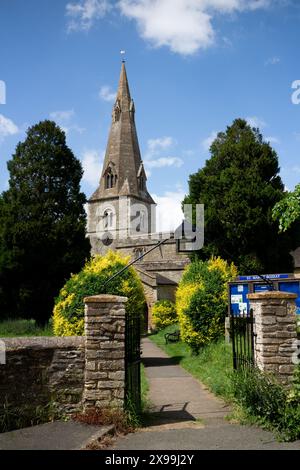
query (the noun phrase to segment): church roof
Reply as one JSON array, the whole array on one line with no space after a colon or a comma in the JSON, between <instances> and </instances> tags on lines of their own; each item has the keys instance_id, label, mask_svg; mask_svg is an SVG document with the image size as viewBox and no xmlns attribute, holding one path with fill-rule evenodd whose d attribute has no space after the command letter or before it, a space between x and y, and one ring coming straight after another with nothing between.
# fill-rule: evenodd
<instances>
[{"instance_id":1,"label":"church roof","mask_svg":"<svg viewBox=\"0 0 300 470\"><path fill-rule=\"evenodd\" d=\"M143 168L135 123L135 107L130 92L126 70L125 63L122 62L121 72L116 100L113 107L111 127L101 176L99 186L92 196L90 200L97 200L121 196L132 196L149 203L154 204L154 202L147 190L146 183L146 175ZM112 178L110 183L106 185L106 178ZM143 181L139 180L143 177Z\"/></svg>"}]
</instances>

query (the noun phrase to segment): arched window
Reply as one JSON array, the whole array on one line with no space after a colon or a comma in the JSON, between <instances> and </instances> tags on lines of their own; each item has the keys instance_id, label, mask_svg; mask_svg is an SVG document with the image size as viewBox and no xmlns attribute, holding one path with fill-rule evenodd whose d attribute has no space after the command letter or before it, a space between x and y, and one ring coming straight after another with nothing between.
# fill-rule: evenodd
<instances>
[{"instance_id":1,"label":"arched window","mask_svg":"<svg viewBox=\"0 0 300 470\"><path fill-rule=\"evenodd\" d=\"M139 188L140 190L144 190L145 188L145 180L143 176L140 176L139 179Z\"/></svg>"},{"instance_id":2,"label":"arched window","mask_svg":"<svg viewBox=\"0 0 300 470\"><path fill-rule=\"evenodd\" d=\"M104 212L103 218L104 224L104 229L109 230L107 229L112 229L114 224L114 214L112 210L110 209L106 209Z\"/></svg>"},{"instance_id":3,"label":"arched window","mask_svg":"<svg viewBox=\"0 0 300 470\"><path fill-rule=\"evenodd\" d=\"M117 176L111 167L109 166L106 171L104 175L105 181L105 189L110 189L114 187L116 185L117 181Z\"/></svg>"}]
</instances>

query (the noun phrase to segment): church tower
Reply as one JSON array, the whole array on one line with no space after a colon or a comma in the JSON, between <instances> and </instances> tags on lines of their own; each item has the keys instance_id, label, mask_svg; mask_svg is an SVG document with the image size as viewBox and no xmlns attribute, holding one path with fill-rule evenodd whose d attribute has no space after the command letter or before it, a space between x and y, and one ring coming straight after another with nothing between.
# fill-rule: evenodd
<instances>
[{"instance_id":1,"label":"church tower","mask_svg":"<svg viewBox=\"0 0 300 470\"><path fill-rule=\"evenodd\" d=\"M135 106L130 94L125 64L123 60L116 100L113 107L111 127L99 186L88 202L88 225L87 234L90 239L93 253L105 253L108 248L115 249L118 243L130 238L142 237L149 233L155 232L155 203L148 192L146 184L147 179L140 152L135 122Z\"/></svg>"}]
</instances>

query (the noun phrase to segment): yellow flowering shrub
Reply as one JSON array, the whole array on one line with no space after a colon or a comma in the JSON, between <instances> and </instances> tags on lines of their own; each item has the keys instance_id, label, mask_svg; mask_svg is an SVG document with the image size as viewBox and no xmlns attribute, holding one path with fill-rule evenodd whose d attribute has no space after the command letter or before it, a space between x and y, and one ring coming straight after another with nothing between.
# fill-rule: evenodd
<instances>
[{"instance_id":1,"label":"yellow flowering shrub","mask_svg":"<svg viewBox=\"0 0 300 470\"><path fill-rule=\"evenodd\" d=\"M234 263L229 264L228 262L220 257L217 257L213 256L207 261L209 270L217 269L221 272L223 276L225 281L230 281L236 277L237 277L238 273L237 268Z\"/></svg>"},{"instance_id":2,"label":"yellow flowering shrub","mask_svg":"<svg viewBox=\"0 0 300 470\"><path fill-rule=\"evenodd\" d=\"M104 285L105 281L126 266L129 261L129 257L123 257L113 251L109 251L105 256L95 256L87 263L80 273L72 275L60 292L55 304L53 315L53 323L54 335L61 336L84 335L84 297L104 293ZM131 267L107 285L105 293L129 297L126 306L126 311L135 314L140 313L141 319L145 309L145 298L141 281L133 267Z\"/></svg>"},{"instance_id":3,"label":"yellow flowering shrub","mask_svg":"<svg viewBox=\"0 0 300 470\"><path fill-rule=\"evenodd\" d=\"M155 328L158 330L162 329L177 322L177 318L176 311L174 303L169 300L158 300L154 305L152 311L152 318Z\"/></svg>"},{"instance_id":4,"label":"yellow flowering shrub","mask_svg":"<svg viewBox=\"0 0 300 470\"><path fill-rule=\"evenodd\" d=\"M189 344L193 352L197 353L202 346L218 338L224 331L224 323L227 307L227 282L233 279L237 274L237 270L234 264L229 264L224 260L218 257L213 257L208 262L200 261L196 261L192 263L186 268L176 293L176 306L180 327L182 340Z\"/></svg>"},{"instance_id":5,"label":"yellow flowering shrub","mask_svg":"<svg viewBox=\"0 0 300 470\"><path fill-rule=\"evenodd\" d=\"M207 262L208 264L208 269L211 271L215 269L219 271L221 274L224 282L223 297L224 301L228 303L228 298L227 283L233 280L237 277L238 273L237 267L236 267L234 263L230 263L230 264L225 260L220 257L214 257L214 256L210 258L211 259Z\"/></svg>"}]
</instances>

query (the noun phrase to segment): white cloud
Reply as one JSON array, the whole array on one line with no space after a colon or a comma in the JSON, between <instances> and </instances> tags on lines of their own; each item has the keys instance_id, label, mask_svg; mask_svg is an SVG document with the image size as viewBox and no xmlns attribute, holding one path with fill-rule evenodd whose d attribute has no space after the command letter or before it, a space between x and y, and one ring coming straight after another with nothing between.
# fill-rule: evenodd
<instances>
[{"instance_id":1,"label":"white cloud","mask_svg":"<svg viewBox=\"0 0 300 470\"><path fill-rule=\"evenodd\" d=\"M75 114L74 110L67 110L65 111L54 111L50 113L50 118L54 120L63 121L69 121Z\"/></svg>"},{"instance_id":2,"label":"white cloud","mask_svg":"<svg viewBox=\"0 0 300 470\"><path fill-rule=\"evenodd\" d=\"M253 117L246 117L246 120L251 127L263 129L264 128L267 126L266 122L262 119L256 116L251 116Z\"/></svg>"},{"instance_id":3,"label":"white cloud","mask_svg":"<svg viewBox=\"0 0 300 470\"><path fill-rule=\"evenodd\" d=\"M82 164L84 172L83 177L83 181L90 185L90 186L95 187L98 185L100 178L104 155L104 152L101 153L96 150L86 150L83 154L82 160Z\"/></svg>"},{"instance_id":4,"label":"white cloud","mask_svg":"<svg viewBox=\"0 0 300 470\"><path fill-rule=\"evenodd\" d=\"M72 131L82 134L86 129L77 125L76 123L72 123L70 122L75 115L75 111L73 110L63 110L61 111L54 111L49 114L50 118L56 121L60 127L65 133L65 134L69 134Z\"/></svg>"},{"instance_id":5,"label":"white cloud","mask_svg":"<svg viewBox=\"0 0 300 470\"><path fill-rule=\"evenodd\" d=\"M276 65L280 63L281 61L281 60L278 56L274 56L269 58L265 61L265 64L266 66L271 65Z\"/></svg>"},{"instance_id":6,"label":"white cloud","mask_svg":"<svg viewBox=\"0 0 300 470\"><path fill-rule=\"evenodd\" d=\"M149 42L155 47L167 46L174 52L186 55L194 54L200 48L205 49L213 44L215 35L211 22L211 18L201 7L200 2L193 0L143 0L139 1L125 0L121 0L119 4L123 15L130 19L136 20L141 37Z\"/></svg>"},{"instance_id":7,"label":"white cloud","mask_svg":"<svg viewBox=\"0 0 300 470\"><path fill-rule=\"evenodd\" d=\"M174 166L178 168L182 166L184 162L183 161L183 160L177 157L162 157L155 159L151 160L147 160L144 162L147 168L156 168L169 167Z\"/></svg>"},{"instance_id":8,"label":"white cloud","mask_svg":"<svg viewBox=\"0 0 300 470\"><path fill-rule=\"evenodd\" d=\"M111 8L110 4L108 0L82 0L74 3L68 3L66 6L66 16L68 17L68 21L67 28L68 32L77 31L88 31L93 25L95 21L99 19L104 17Z\"/></svg>"},{"instance_id":9,"label":"white cloud","mask_svg":"<svg viewBox=\"0 0 300 470\"><path fill-rule=\"evenodd\" d=\"M63 131L66 133L64 134L68 134L72 131L76 132L80 134L83 134L86 130L85 128L81 127L76 124L72 125L66 126L60 126Z\"/></svg>"},{"instance_id":10,"label":"white cloud","mask_svg":"<svg viewBox=\"0 0 300 470\"><path fill-rule=\"evenodd\" d=\"M0 80L0 104L5 105L6 103L6 83L2 80Z\"/></svg>"},{"instance_id":11,"label":"white cloud","mask_svg":"<svg viewBox=\"0 0 300 470\"><path fill-rule=\"evenodd\" d=\"M202 141L202 145L205 151L209 151L210 147L215 139L217 138L218 133L216 131L212 131L210 135L205 139Z\"/></svg>"},{"instance_id":12,"label":"white cloud","mask_svg":"<svg viewBox=\"0 0 300 470\"><path fill-rule=\"evenodd\" d=\"M114 101L116 98L116 92L112 91L111 87L106 85L102 86L99 92L99 97L105 101L110 102Z\"/></svg>"},{"instance_id":13,"label":"white cloud","mask_svg":"<svg viewBox=\"0 0 300 470\"><path fill-rule=\"evenodd\" d=\"M19 129L17 125L10 119L1 114L0 115L0 140L8 136L17 134L19 131Z\"/></svg>"},{"instance_id":14,"label":"white cloud","mask_svg":"<svg viewBox=\"0 0 300 470\"><path fill-rule=\"evenodd\" d=\"M187 157L191 157L195 155L195 151L191 149L187 149L189 150L184 150L183 153L183 155Z\"/></svg>"},{"instance_id":15,"label":"white cloud","mask_svg":"<svg viewBox=\"0 0 300 470\"><path fill-rule=\"evenodd\" d=\"M170 147L176 143L172 137L161 137L163 138L149 139L147 143L149 151L152 152L154 152L161 149L166 149Z\"/></svg>"},{"instance_id":16,"label":"white cloud","mask_svg":"<svg viewBox=\"0 0 300 470\"><path fill-rule=\"evenodd\" d=\"M176 167L178 168L182 166L184 162L181 158L165 155L163 154L173 146L176 145L176 141L170 136L166 136L161 138L149 139L147 142L147 150L145 154L144 162L146 173L148 177L151 175L151 169L155 168L172 167Z\"/></svg>"},{"instance_id":17,"label":"white cloud","mask_svg":"<svg viewBox=\"0 0 300 470\"><path fill-rule=\"evenodd\" d=\"M218 14L230 14L247 10L255 10L260 8L264 8L270 5L271 0L120 0L118 4L122 14L128 18L136 21L140 35L155 47L168 46L173 52L185 55L191 55L195 53L200 49L205 49L214 44L216 35L214 30L213 23L214 17Z\"/></svg>"},{"instance_id":18,"label":"white cloud","mask_svg":"<svg viewBox=\"0 0 300 470\"><path fill-rule=\"evenodd\" d=\"M127 18L136 22L140 36L155 47L166 46L176 53L187 55L195 54L198 50L208 48L215 43L216 34L213 23L215 18L220 14L229 14L255 10L268 7L275 0L119 0L114 2L110 0L78 0L66 5L66 15L68 19L67 29L69 32L76 31L89 31L96 21L106 16L108 12L114 9Z\"/></svg>"},{"instance_id":19,"label":"white cloud","mask_svg":"<svg viewBox=\"0 0 300 470\"><path fill-rule=\"evenodd\" d=\"M175 230L179 225L182 221L184 217L181 208L181 203L184 198L185 194L181 188L177 192L167 191L161 196L153 194L153 198L157 204L156 213L157 214L156 221L156 227L157 231L167 232Z\"/></svg>"},{"instance_id":20,"label":"white cloud","mask_svg":"<svg viewBox=\"0 0 300 470\"><path fill-rule=\"evenodd\" d=\"M270 143L271 144L280 144L280 140L277 137L273 136L267 136L269 137L265 137L264 141L265 139L265 141Z\"/></svg>"}]
</instances>

